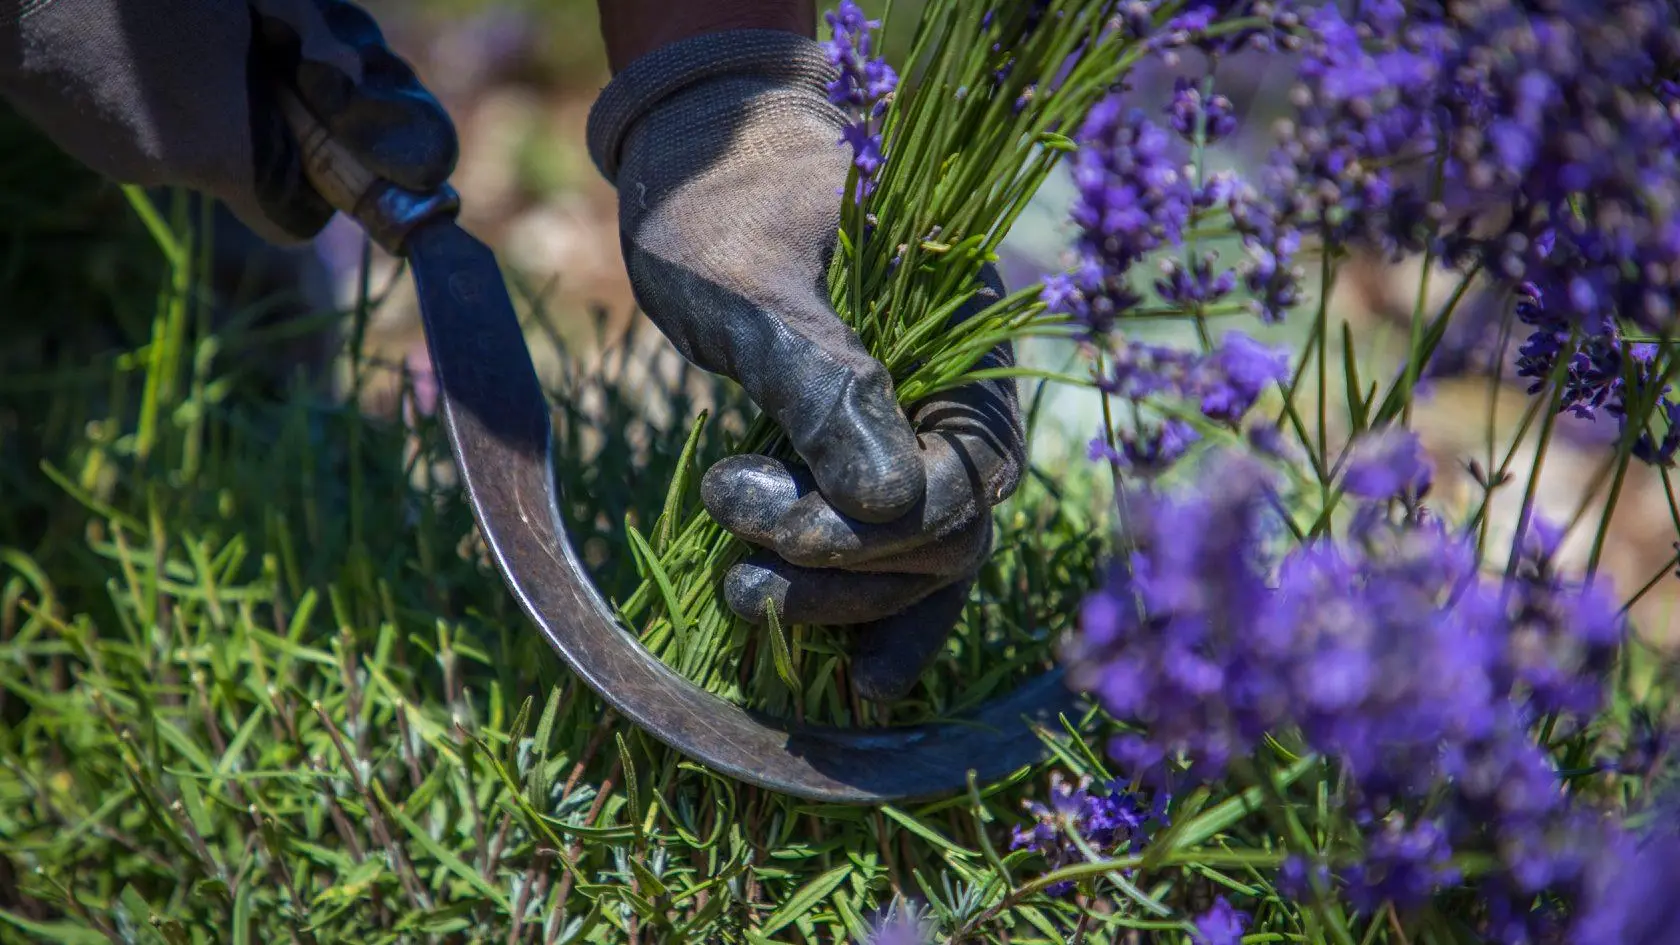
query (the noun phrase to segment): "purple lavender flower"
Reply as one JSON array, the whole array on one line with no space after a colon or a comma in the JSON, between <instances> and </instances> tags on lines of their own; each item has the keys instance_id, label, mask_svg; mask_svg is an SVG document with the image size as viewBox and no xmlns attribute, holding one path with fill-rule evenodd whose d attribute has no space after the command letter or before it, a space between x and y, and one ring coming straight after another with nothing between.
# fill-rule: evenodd
<instances>
[{"instance_id":1,"label":"purple lavender flower","mask_svg":"<svg viewBox=\"0 0 1680 945\"><path fill-rule=\"evenodd\" d=\"M1288 371L1287 353L1262 345L1241 332L1233 331L1222 336L1219 347L1207 355L1181 349L1136 342L1127 343L1115 351L1112 372L1100 385L1108 392L1138 402L1157 396L1175 397L1196 403L1204 415L1217 422L1234 423L1253 405L1268 384L1284 380Z\"/></svg>"},{"instance_id":2,"label":"purple lavender flower","mask_svg":"<svg viewBox=\"0 0 1680 945\"><path fill-rule=\"evenodd\" d=\"M1248 259L1242 270L1243 282L1253 296L1255 312L1264 322L1273 323L1281 320L1300 299L1300 285L1304 275L1293 261L1301 245L1301 232L1287 211L1276 202L1262 198L1258 190L1251 185L1232 186L1225 200L1235 228L1242 238Z\"/></svg>"},{"instance_id":3,"label":"purple lavender flower","mask_svg":"<svg viewBox=\"0 0 1680 945\"><path fill-rule=\"evenodd\" d=\"M1269 526L1265 470L1236 460L1219 468L1219 488L1195 489L1185 496L1140 494L1127 501L1134 525L1126 538L1134 550L1112 564L1109 584L1085 600L1080 617L1080 631L1064 651L1071 686L1094 694L1116 716L1145 722L1148 736L1120 736L1110 746L1110 754L1133 770L1164 776L1163 760L1186 751L1198 770L1217 777L1231 756L1245 752L1275 718L1255 716L1248 700L1227 700L1232 675L1244 672L1242 640L1249 614L1266 605L1269 593L1255 559Z\"/></svg>"},{"instance_id":4,"label":"purple lavender flower","mask_svg":"<svg viewBox=\"0 0 1680 945\"><path fill-rule=\"evenodd\" d=\"M926 917L913 905L896 899L893 904L876 916L871 922L867 937L861 945L931 945L933 940Z\"/></svg>"},{"instance_id":5,"label":"purple lavender flower","mask_svg":"<svg viewBox=\"0 0 1680 945\"><path fill-rule=\"evenodd\" d=\"M1116 431L1117 449L1108 443L1106 434L1100 434L1089 442L1088 456L1093 460L1104 460L1118 467L1147 476L1159 474L1174 465L1201 439L1200 434L1189 424L1176 418L1167 418L1157 423L1141 422L1137 428L1129 431Z\"/></svg>"},{"instance_id":6,"label":"purple lavender flower","mask_svg":"<svg viewBox=\"0 0 1680 945\"><path fill-rule=\"evenodd\" d=\"M1602 580L1592 583L1569 581L1560 574L1553 559L1561 533L1548 523L1537 522L1533 527L1534 536L1520 544L1516 567L1506 591L1511 612L1508 643L1496 672L1502 688L1526 687L1530 706L1535 714L1568 712L1585 718L1601 708L1605 696L1601 679L1612 664L1624 625L1617 602Z\"/></svg>"},{"instance_id":7,"label":"purple lavender flower","mask_svg":"<svg viewBox=\"0 0 1680 945\"><path fill-rule=\"evenodd\" d=\"M1408 826L1403 817L1392 817L1380 825L1369 839L1361 862L1349 870L1345 877L1355 902L1362 908L1373 910L1386 900L1403 909L1409 909L1425 903L1440 888L1458 882L1461 873L1451 864L1452 850L1447 830L1439 821L1425 820Z\"/></svg>"},{"instance_id":8,"label":"purple lavender flower","mask_svg":"<svg viewBox=\"0 0 1680 945\"><path fill-rule=\"evenodd\" d=\"M1373 826L1359 865L1341 870L1340 882L1360 900L1417 903L1456 880L1449 853L1469 849L1493 856L1498 867L1477 879L1486 898L1502 904L1488 923L1495 941L1521 942L1556 918L1525 906L1540 890L1577 888L1604 838L1592 816L1571 803L1552 757L1531 736L1541 713L1593 714L1602 704L1605 672L1620 633L1619 617L1609 590L1562 580L1553 568L1556 539L1536 528L1509 584L1480 574L1473 544L1432 517L1413 513L1390 521L1381 498L1419 481L1420 467L1408 450L1379 441L1383 483L1351 541L1320 540L1275 557L1271 483L1251 460L1215 453L1181 492L1135 491L1128 499L1127 554L1114 565L1108 584L1084 602L1077 637L1064 648L1070 684L1095 696L1113 715L1140 723L1143 733L1114 739L1108 752L1132 774L1157 779L1182 757L1198 778L1218 777L1231 759L1254 751L1265 733L1293 727L1312 748L1337 761L1348 781L1349 800ZM1402 817L1404 805L1428 796L1435 807L1427 821Z\"/></svg>"},{"instance_id":9,"label":"purple lavender flower","mask_svg":"<svg viewBox=\"0 0 1680 945\"><path fill-rule=\"evenodd\" d=\"M1203 365L1214 369L1198 387L1201 412L1210 419L1235 424L1249 410L1267 386L1287 380L1289 373L1289 359L1286 352L1262 345L1245 334L1234 331L1222 336L1220 348Z\"/></svg>"},{"instance_id":10,"label":"purple lavender flower","mask_svg":"<svg viewBox=\"0 0 1680 945\"><path fill-rule=\"evenodd\" d=\"M1249 917L1231 906L1224 896L1218 896L1209 911L1196 918L1192 939L1193 945L1240 945L1243 933L1249 923Z\"/></svg>"},{"instance_id":11,"label":"purple lavender flower","mask_svg":"<svg viewBox=\"0 0 1680 945\"><path fill-rule=\"evenodd\" d=\"M887 97L897 86L898 75L883 59L872 56L872 31L881 27L879 21L868 20L853 0L841 0L838 9L826 15L833 38L824 44L830 60L840 71L827 87L830 101L848 110L854 120L844 129L841 143L852 147L858 182L852 199L859 204L874 191L875 177L883 161L882 140L877 121L885 113Z\"/></svg>"},{"instance_id":12,"label":"purple lavender flower","mask_svg":"<svg viewBox=\"0 0 1680 945\"><path fill-rule=\"evenodd\" d=\"M1209 354L1139 342L1123 343L1114 350L1111 373L1098 384L1103 390L1141 406L1157 397L1194 403L1205 418L1234 428L1268 385L1286 379L1289 361L1285 352L1265 346L1235 330L1222 337L1219 347ZM1120 449L1109 447L1106 433L1091 442L1091 459L1105 459L1121 467L1150 475L1161 472L1183 457L1201 437L1191 424L1174 416L1155 423L1140 419L1130 431L1114 430Z\"/></svg>"},{"instance_id":13,"label":"purple lavender flower","mask_svg":"<svg viewBox=\"0 0 1680 945\"><path fill-rule=\"evenodd\" d=\"M1313 884L1328 886L1333 876L1328 865L1317 858L1310 859L1300 854L1291 854L1285 859L1278 872L1276 888L1285 895L1295 900L1310 901L1314 898Z\"/></svg>"},{"instance_id":14,"label":"purple lavender flower","mask_svg":"<svg viewBox=\"0 0 1680 945\"><path fill-rule=\"evenodd\" d=\"M1606 323L1598 332L1574 339L1569 318L1555 306L1546 306L1544 292L1532 283L1519 285L1514 313L1533 330L1518 352L1517 374L1534 379L1528 392L1540 393L1563 360L1559 409L1591 421L1601 409L1612 417L1622 431L1631 422L1641 427L1631 449L1633 456L1650 465L1669 466L1680 443L1680 433L1673 421L1680 416L1680 404L1667 398L1673 388L1661 383L1655 344L1625 344L1615 323ZM1659 416L1667 425L1660 441L1649 428L1649 422ZM1647 412L1642 406L1648 401L1652 408Z\"/></svg>"},{"instance_id":15,"label":"purple lavender flower","mask_svg":"<svg viewBox=\"0 0 1680 945\"><path fill-rule=\"evenodd\" d=\"M1352 495L1370 499L1390 499L1411 491L1426 491L1432 475L1431 465L1416 435L1408 430L1388 429L1361 437L1351 449L1343 481L1344 489Z\"/></svg>"},{"instance_id":16,"label":"purple lavender flower","mask_svg":"<svg viewBox=\"0 0 1680 945\"><path fill-rule=\"evenodd\" d=\"M1197 143L1199 134L1201 143L1214 144L1236 131L1238 121L1232 111L1232 103L1227 97L1218 94L1204 96L1199 84L1181 76L1175 80L1172 98L1166 109L1171 127L1187 142Z\"/></svg>"},{"instance_id":17,"label":"purple lavender flower","mask_svg":"<svg viewBox=\"0 0 1680 945\"><path fill-rule=\"evenodd\" d=\"M1658 0L1524 4L1506 0L1461 4L1402 5L1325 5L1311 15L1295 100L1300 104L1272 161L1266 197L1281 218L1318 230L1330 239L1396 252L1434 249L1452 267L1477 265L1505 286L1525 283L1518 314L1533 330L1520 355L1519 374L1541 379L1565 359L1564 408L1583 415L1628 403L1618 386L1629 355L1621 351L1619 323L1660 331L1673 317L1680 298L1680 134L1671 82L1680 64L1680 9Z\"/></svg>"},{"instance_id":18,"label":"purple lavender flower","mask_svg":"<svg viewBox=\"0 0 1680 945\"><path fill-rule=\"evenodd\" d=\"M1667 426L1660 439L1648 430L1642 433L1631 449L1635 457L1651 465L1665 467L1674 467L1676 451L1680 451L1680 401L1663 401L1660 406L1659 411Z\"/></svg>"},{"instance_id":19,"label":"purple lavender flower","mask_svg":"<svg viewBox=\"0 0 1680 945\"><path fill-rule=\"evenodd\" d=\"M1212 252L1197 254L1187 265L1175 259L1164 260L1162 264L1163 277L1154 284L1163 301L1191 310L1219 300L1235 289L1238 275L1230 270L1215 273L1214 264L1216 257Z\"/></svg>"},{"instance_id":20,"label":"purple lavender flower","mask_svg":"<svg viewBox=\"0 0 1680 945\"><path fill-rule=\"evenodd\" d=\"M1571 933L1571 945L1596 945L1613 942L1622 945L1672 945L1680 928L1680 897L1676 897L1676 881L1680 876L1680 835L1668 828L1642 842L1630 835L1621 835L1608 845L1585 891L1584 908Z\"/></svg>"},{"instance_id":21,"label":"purple lavender flower","mask_svg":"<svg viewBox=\"0 0 1680 945\"><path fill-rule=\"evenodd\" d=\"M1030 849L1044 857L1051 870L1085 860L1072 838L1075 833L1092 849L1104 855L1139 849L1151 831L1151 820L1157 825L1165 823L1164 811L1147 811L1134 795L1117 782L1107 784L1102 795L1091 792L1089 778L1081 779L1077 786L1069 784L1060 772L1052 772L1048 804L1029 800L1025 806L1033 821L1029 826L1013 828L1010 850ZM1074 884L1064 881L1046 888L1047 895L1062 896L1072 891Z\"/></svg>"},{"instance_id":22,"label":"purple lavender flower","mask_svg":"<svg viewBox=\"0 0 1680 945\"><path fill-rule=\"evenodd\" d=\"M1149 49L1167 54L1169 64L1173 62L1174 50L1192 46L1210 55L1221 56L1243 49L1269 50L1279 46L1289 48L1297 45L1290 33L1299 23L1290 3L1265 0L1223 0L1219 2L1194 4L1177 12L1158 29L1152 27L1156 9L1169 5L1149 0L1121 3L1121 16L1134 36L1147 37ZM1226 24L1233 21L1252 21L1240 29L1210 30L1213 26Z\"/></svg>"},{"instance_id":23,"label":"purple lavender flower","mask_svg":"<svg viewBox=\"0 0 1680 945\"><path fill-rule=\"evenodd\" d=\"M1148 120L1140 110L1123 108L1120 95L1113 95L1094 105L1079 133L1080 149L1074 161L1073 176L1079 192L1071 214L1080 231L1077 247L1081 262L1073 274L1047 281L1045 299L1052 309L1076 315L1096 336L1108 333L1118 315L1137 303L1137 298L1126 281L1131 266L1159 246L1178 244L1190 217L1193 190L1169 149L1171 142L1163 129Z\"/></svg>"}]
</instances>

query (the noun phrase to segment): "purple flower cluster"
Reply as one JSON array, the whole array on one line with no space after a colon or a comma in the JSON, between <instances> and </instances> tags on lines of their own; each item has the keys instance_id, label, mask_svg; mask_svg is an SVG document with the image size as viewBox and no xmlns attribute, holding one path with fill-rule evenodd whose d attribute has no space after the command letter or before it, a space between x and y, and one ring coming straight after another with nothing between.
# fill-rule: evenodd
<instances>
[{"instance_id":1,"label":"purple flower cluster","mask_svg":"<svg viewBox=\"0 0 1680 945\"><path fill-rule=\"evenodd\" d=\"M1377 0L1356 5L1326 4L1306 18L1307 40L1294 96L1298 108L1271 163L1265 197L1278 215L1328 238L1404 253L1432 249L1455 268L1477 265L1506 286L1524 285L1518 314L1534 331L1522 353L1523 374L1542 378L1560 358L1569 361L1565 409L1589 413L1616 400L1623 352L1617 323L1661 333L1671 327L1680 293L1680 102L1672 78L1680 73L1680 9L1662 0L1562 0L1540 4L1506 0L1414 4ZM1664 460L1660 442L1646 442L1643 453Z\"/></svg>"},{"instance_id":2,"label":"purple flower cluster","mask_svg":"<svg viewBox=\"0 0 1680 945\"><path fill-rule=\"evenodd\" d=\"M1079 194L1070 215L1080 231L1077 248L1080 262L1073 273L1054 276L1046 281L1045 297L1053 310L1073 313L1098 336L1110 332L1118 316L1140 300L1127 282L1131 267L1149 253L1165 245L1180 245L1196 196L1166 130L1148 119L1141 110L1123 107L1119 94L1104 99L1089 113L1079 133L1080 149L1074 159L1073 176Z\"/></svg>"},{"instance_id":3,"label":"purple flower cluster","mask_svg":"<svg viewBox=\"0 0 1680 945\"><path fill-rule=\"evenodd\" d=\"M1222 0L1189 4L1188 8L1176 9L1179 4L1162 0L1123 0L1118 9L1121 21L1133 37L1145 39L1150 50L1170 53L1182 48L1193 48L1211 56L1225 55L1246 49L1259 51L1294 47L1292 32L1298 25L1298 17L1287 0ZM1161 10L1175 7L1174 13L1157 27Z\"/></svg>"},{"instance_id":4,"label":"purple flower cluster","mask_svg":"<svg viewBox=\"0 0 1680 945\"><path fill-rule=\"evenodd\" d=\"M1167 110L1171 127L1187 141L1213 144L1225 138L1237 130L1237 120L1232 111L1232 104L1226 96L1215 94L1205 97L1199 84L1182 75L1175 80L1173 95Z\"/></svg>"},{"instance_id":5,"label":"purple flower cluster","mask_svg":"<svg viewBox=\"0 0 1680 945\"><path fill-rule=\"evenodd\" d=\"M1124 342L1115 349L1110 372L1097 383L1104 392L1139 405L1159 396L1191 402L1206 419L1234 427L1268 385L1288 378L1288 358L1284 352L1262 345L1243 333L1232 331L1223 336L1219 347L1207 354L1138 342ZM1142 473L1158 473L1179 460L1200 437L1192 426L1183 420L1170 417L1153 425L1140 421L1137 428L1119 437L1121 449L1113 452L1102 435L1092 442L1092 458L1102 458Z\"/></svg>"},{"instance_id":6,"label":"purple flower cluster","mask_svg":"<svg viewBox=\"0 0 1680 945\"><path fill-rule=\"evenodd\" d=\"M850 145L857 174L857 186L851 198L860 205L875 189L875 177L884 160L879 120L886 110L887 98L897 85L898 75L884 60L872 54L872 31L880 27L880 21L868 20L853 0L842 0L837 9L825 16L833 36L824 46L832 64L838 67L839 73L827 86L830 101L848 110L854 120L843 130L841 143Z\"/></svg>"},{"instance_id":7,"label":"purple flower cluster","mask_svg":"<svg viewBox=\"0 0 1680 945\"><path fill-rule=\"evenodd\" d=\"M1421 494L1427 490L1432 477L1430 462L1418 439L1407 431L1390 428L1367 435L1355 443L1350 451L1343 477L1343 488L1350 494L1362 498L1379 500L1410 493Z\"/></svg>"},{"instance_id":8,"label":"purple flower cluster","mask_svg":"<svg viewBox=\"0 0 1680 945\"><path fill-rule=\"evenodd\" d=\"M1628 943L1632 945L1670 945L1680 932L1680 899L1673 895L1674 878L1680 875L1680 834L1668 827L1645 839L1622 833L1606 846L1598 870L1594 870L1585 890L1583 913L1574 926L1573 942L1582 945L1602 943Z\"/></svg>"},{"instance_id":9,"label":"purple flower cluster","mask_svg":"<svg viewBox=\"0 0 1680 945\"><path fill-rule=\"evenodd\" d=\"M1231 906L1224 896L1219 896L1209 910L1196 919L1192 941L1193 945L1240 945L1250 917Z\"/></svg>"},{"instance_id":10,"label":"purple flower cluster","mask_svg":"<svg viewBox=\"0 0 1680 945\"><path fill-rule=\"evenodd\" d=\"M1131 282L1131 268L1153 251L1184 245L1186 230L1204 214L1228 212L1250 258L1239 268L1242 281L1254 297L1255 312L1267 321L1278 321L1298 300L1301 275L1292 262L1300 246L1300 233L1290 218L1253 188L1227 173L1196 180L1187 165L1188 148L1223 139L1237 129L1229 100L1181 77L1165 112L1175 137L1140 110L1123 106L1120 92L1094 106L1079 133L1073 175L1078 194L1071 215L1079 230L1074 271L1047 277L1044 298L1051 310L1074 315L1096 338L1108 334L1119 317L1141 301ZM1212 254L1199 254L1186 261L1168 261L1156 288L1164 300L1190 313L1227 295L1236 287L1239 271L1217 271Z\"/></svg>"},{"instance_id":11,"label":"purple flower cluster","mask_svg":"<svg viewBox=\"0 0 1680 945\"><path fill-rule=\"evenodd\" d=\"M1493 581L1479 574L1473 544L1416 510L1394 522L1380 506L1427 481L1427 467L1397 433L1354 447L1371 510L1362 509L1347 540L1306 543L1277 558L1273 484L1256 461L1234 455L1209 464L1183 494L1141 492L1127 500L1129 554L1115 566L1109 584L1083 604L1079 634L1064 651L1072 686L1094 694L1115 716L1142 722L1147 734L1118 736L1108 750L1130 770L1160 778L1182 762L1195 777L1212 778L1255 750L1264 734L1294 728L1315 749L1340 762L1354 800L1374 827L1362 867L1341 879L1366 894L1415 902L1455 877L1447 858L1453 848L1493 853L1503 866L1487 884L1519 902L1541 890L1582 881L1596 835L1571 806L1551 758L1529 734L1547 712L1589 716L1603 706L1603 678L1622 632L1621 618L1604 586L1566 582L1552 563L1557 541L1548 531L1524 544L1511 581ZM1451 786L1429 820L1404 819L1406 806L1440 791ZM1529 928L1519 909L1509 921Z\"/></svg>"},{"instance_id":12,"label":"purple flower cluster","mask_svg":"<svg viewBox=\"0 0 1680 945\"><path fill-rule=\"evenodd\" d=\"M1439 820L1426 819L1411 823L1398 813L1374 824L1360 862L1345 871L1347 886L1359 908L1373 911L1385 900L1404 910L1423 904L1440 888L1458 881L1461 873L1451 861L1452 849L1447 831Z\"/></svg>"},{"instance_id":13,"label":"purple flower cluster","mask_svg":"<svg viewBox=\"0 0 1680 945\"><path fill-rule=\"evenodd\" d=\"M1515 316L1533 330L1519 350L1516 365L1518 376L1531 378L1530 394L1541 392L1557 371L1560 390L1559 410L1592 420L1601 408L1624 430L1630 421L1641 425L1632 450L1634 456L1651 465L1672 466L1676 449L1680 447L1680 432L1673 421L1680 416L1680 403L1667 398L1673 388L1661 382L1662 369L1657 344L1625 342L1615 321L1606 322L1601 331L1576 339L1568 316L1547 305L1544 292L1531 281L1518 286ZM1649 420L1660 416L1667 428L1659 439L1649 427Z\"/></svg>"},{"instance_id":14,"label":"purple flower cluster","mask_svg":"<svg viewBox=\"0 0 1680 945\"><path fill-rule=\"evenodd\" d=\"M1166 825L1165 803L1168 798L1163 794L1153 810L1144 809L1136 796L1116 781L1107 784L1103 795L1091 792L1088 778L1076 785L1069 784L1058 772L1052 774L1048 803L1029 801L1025 807L1033 819L1031 825L1014 827L1010 850L1029 849L1044 857L1051 871L1085 859L1073 840L1075 833L1093 850L1105 855L1138 849L1155 828ZM1046 893L1052 896L1066 895L1075 887L1070 881L1047 886Z\"/></svg>"}]
</instances>

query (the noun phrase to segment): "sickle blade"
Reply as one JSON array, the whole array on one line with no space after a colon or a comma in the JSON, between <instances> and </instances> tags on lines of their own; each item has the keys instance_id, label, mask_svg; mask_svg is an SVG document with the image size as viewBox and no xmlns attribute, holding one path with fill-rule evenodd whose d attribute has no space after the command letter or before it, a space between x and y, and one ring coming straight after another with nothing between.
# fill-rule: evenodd
<instances>
[{"instance_id":1,"label":"sickle blade","mask_svg":"<svg viewBox=\"0 0 1680 945\"><path fill-rule=\"evenodd\" d=\"M425 225L410 237L407 246L451 447L477 523L497 567L524 611L575 673L615 710L668 745L725 776L810 800L846 803L880 803L935 796L962 789L971 768L982 781L994 779L1045 758L1046 748L1034 730L1079 707L1057 670L1031 681L961 721L926 726L867 729L799 726L745 710L699 688L652 655L621 625L583 567L559 517L558 491L552 470L552 426L549 408L494 256L488 248L451 221Z\"/></svg>"}]
</instances>

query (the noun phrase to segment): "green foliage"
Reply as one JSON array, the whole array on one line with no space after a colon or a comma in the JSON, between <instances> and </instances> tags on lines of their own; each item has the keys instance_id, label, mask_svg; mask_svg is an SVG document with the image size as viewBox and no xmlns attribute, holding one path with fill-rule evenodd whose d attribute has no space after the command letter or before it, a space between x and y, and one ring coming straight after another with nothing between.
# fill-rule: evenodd
<instances>
[{"instance_id":1,"label":"green foliage","mask_svg":"<svg viewBox=\"0 0 1680 945\"><path fill-rule=\"evenodd\" d=\"M977 920L988 935L1017 921L1003 903L1036 903L1033 921L1073 928L1073 908L984 877L1036 773L978 787L979 797L890 812L813 807L718 779L612 719L533 634L478 550L468 509L452 485L442 430L424 417L410 430L297 388L279 399L236 383L255 345L240 326L212 331L204 282L205 237L179 201L165 207L83 177L90 199L123 202L87 245L142 234L121 299L151 292L149 332L132 342L61 329L62 354L12 353L0 397L7 489L0 517L0 941L291 942L497 941L826 942L853 936L898 892L937 891L950 922ZM641 581L626 522L657 549L671 542L660 513L692 506L694 474L727 448L723 434L745 427L739 397L693 376L651 381L628 370L645 349L629 339L595 362L561 348L555 402L566 522L604 591L622 601ZM1003 517L1001 546L971 619L1042 653L1094 569L1096 488L1036 475ZM974 649L942 667L953 704L1005 685L1009 661ZM49 284L89 326L105 321L96 286L65 279ZM788 657L801 681L835 652L801 636ZM794 693L808 712L842 712L832 688ZM696 440L681 419L693 414L697 386L713 418ZM561 344L527 296L535 341ZM24 311L46 302L19 289L10 297ZM377 297L335 317L365 320ZM667 492L681 467L690 486ZM11 247L27 268L30 243Z\"/></svg>"}]
</instances>

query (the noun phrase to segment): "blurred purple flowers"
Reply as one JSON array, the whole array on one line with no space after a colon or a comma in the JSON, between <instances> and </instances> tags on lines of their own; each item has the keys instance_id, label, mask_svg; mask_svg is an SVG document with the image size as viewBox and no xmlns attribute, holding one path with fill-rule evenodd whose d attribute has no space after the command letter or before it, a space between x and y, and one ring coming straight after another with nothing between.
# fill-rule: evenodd
<instances>
[{"instance_id":1,"label":"blurred purple flowers","mask_svg":"<svg viewBox=\"0 0 1680 945\"><path fill-rule=\"evenodd\" d=\"M1142 731L1117 736L1107 748L1128 774L1158 783L1250 772L1268 735L1294 738L1332 763L1358 831L1314 862L1333 892L1366 910L1419 907L1467 874L1479 892L1475 926L1490 942L1656 941L1605 872L1634 857L1619 824L1577 799L1578 781L1613 769L1588 748L1626 623L1606 580L1569 580L1556 560L1561 533L1540 520L1528 523L1503 574L1484 570L1474 528L1449 528L1426 507L1434 470L1414 435L1399 428L1362 435L1333 472L1354 514L1304 538L1280 518L1290 499L1258 460L1214 453L1181 490L1160 491L1156 474L1186 455L1214 425L1235 429L1269 384L1288 381L1290 360L1235 331L1195 352L1148 344L1116 330L1125 317L1228 315L1241 292L1261 319L1275 323L1301 302L1303 242L1401 255L1426 253L1460 275L1475 272L1517 295L1518 374L1573 416L1613 418L1637 459L1669 467L1680 452L1680 409L1668 380L1676 371L1671 337L1680 295L1680 9L1660 0L1295 3L1130 2L1110 22L1155 55L1194 48L1214 63L1243 45L1298 49L1291 113L1263 170L1246 178L1204 173L1198 150L1238 132L1233 106L1205 78L1179 77L1162 115L1141 112L1123 84L1087 115L1073 160L1075 257L1068 271L1046 279L1045 304L1071 318L1105 363L1098 387L1130 405L1131 430L1103 430L1090 451L1136 475L1123 501L1126 531L1103 588L1087 598L1063 654L1072 684ZM1242 932L1223 901L1198 924L1197 942L1236 942ZM1224 264L1198 240L1209 229L1240 237L1247 259ZM1639 853L1646 871L1676 868L1680 844ZM1247 431L1259 451L1282 457L1281 438L1266 424ZM1160 258L1153 280L1135 267Z\"/></svg>"},{"instance_id":2,"label":"blurred purple flowers","mask_svg":"<svg viewBox=\"0 0 1680 945\"><path fill-rule=\"evenodd\" d=\"M896 899L889 907L874 917L870 925L867 937L861 945L931 945L933 938L927 919L915 905L900 899Z\"/></svg>"},{"instance_id":3,"label":"blurred purple flowers","mask_svg":"<svg viewBox=\"0 0 1680 945\"><path fill-rule=\"evenodd\" d=\"M1343 482L1345 490L1352 495L1367 499L1386 499L1399 496L1409 491L1425 492L1432 475L1428 459L1416 437L1406 430L1389 429L1361 438L1350 451Z\"/></svg>"},{"instance_id":4,"label":"blurred purple flowers","mask_svg":"<svg viewBox=\"0 0 1680 945\"><path fill-rule=\"evenodd\" d=\"M1232 454L1213 457L1183 492L1136 491L1126 500L1129 553L1113 566L1107 586L1086 600L1078 634L1064 650L1072 686L1092 693L1116 717L1141 722L1147 733L1117 736L1109 753L1132 773L1162 780L1183 763L1193 778L1214 779L1253 753L1267 733L1298 729L1307 745L1340 763L1350 781L1350 796L1376 825L1362 866L1342 879L1381 898L1419 900L1456 876L1447 857L1462 845L1501 857L1501 878L1518 898L1558 882L1577 882L1593 848L1550 759L1529 733L1548 712L1587 718L1603 708L1603 677L1619 641L1623 621L1602 581L1588 587L1561 579L1552 561L1556 536L1540 532L1523 546L1509 583L1481 576L1472 543L1416 509L1393 521L1376 506L1361 511L1347 540L1322 539L1281 552L1275 483L1256 461ZM1408 434L1395 432L1355 445L1362 494L1377 503L1418 487L1428 468ZM1453 787L1435 818L1410 823L1391 820L1401 806L1444 785Z\"/></svg>"},{"instance_id":5,"label":"blurred purple flowers","mask_svg":"<svg viewBox=\"0 0 1680 945\"><path fill-rule=\"evenodd\" d=\"M1575 926L1573 941L1582 945L1613 942L1622 945L1671 945L1680 933L1680 899L1673 896L1673 878L1680 875L1680 836L1666 823L1653 835L1642 842L1631 835L1621 835L1601 854L1602 868L1595 871L1585 891L1585 911Z\"/></svg>"},{"instance_id":6,"label":"blurred purple flowers","mask_svg":"<svg viewBox=\"0 0 1680 945\"><path fill-rule=\"evenodd\" d=\"M1671 328L1680 292L1680 106L1672 79L1680 70L1680 8L1655 0L1566 0L1538 5L1505 0L1457 4L1408 4L1383 0L1353 6L1326 4L1307 17L1307 40L1294 97L1297 109L1271 162L1265 195L1279 215L1330 239L1396 252L1432 250L1460 272L1476 265L1506 286L1520 286L1517 315L1533 332L1521 352L1519 374L1544 380L1561 358L1567 361L1562 408L1582 415L1625 404L1619 389L1627 359L1618 324L1661 334ZM1651 463L1671 461L1641 414L1639 457ZM1673 409L1655 400L1664 418Z\"/></svg>"},{"instance_id":7,"label":"blurred purple flowers","mask_svg":"<svg viewBox=\"0 0 1680 945\"><path fill-rule=\"evenodd\" d=\"M879 120L886 110L887 98L897 85L898 77L892 67L872 52L872 31L880 27L880 22L867 19L854 0L842 0L837 9L825 15L833 38L824 44L832 64L839 68L838 75L827 85L830 101L848 110L853 120L843 131L842 143L852 147L858 185L851 198L859 204L874 191L876 175L884 160Z\"/></svg>"},{"instance_id":8,"label":"blurred purple flowers","mask_svg":"<svg viewBox=\"0 0 1680 945\"><path fill-rule=\"evenodd\" d=\"M1158 397L1189 402L1205 419L1234 427L1269 385L1288 378L1287 353L1263 345L1241 332L1231 331L1222 338L1218 347L1206 354L1170 347L1123 341L1116 346L1109 372L1098 381L1098 387L1108 394L1131 402L1135 408ZM1139 420L1132 430L1114 433L1120 450L1109 448L1106 434L1093 441L1091 455L1142 473L1158 473L1175 463L1201 436L1188 422L1173 416L1153 422L1142 419L1141 411L1133 409Z\"/></svg>"},{"instance_id":9,"label":"blurred purple flowers","mask_svg":"<svg viewBox=\"0 0 1680 945\"><path fill-rule=\"evenodd\" d=\"M1224 896L1218 896L1210 910L1197 918L1192 939L1193 945L1240 945L1244 931L1248 924L1248 916L1232 907Z\"/></svg>"}]
</instances>

